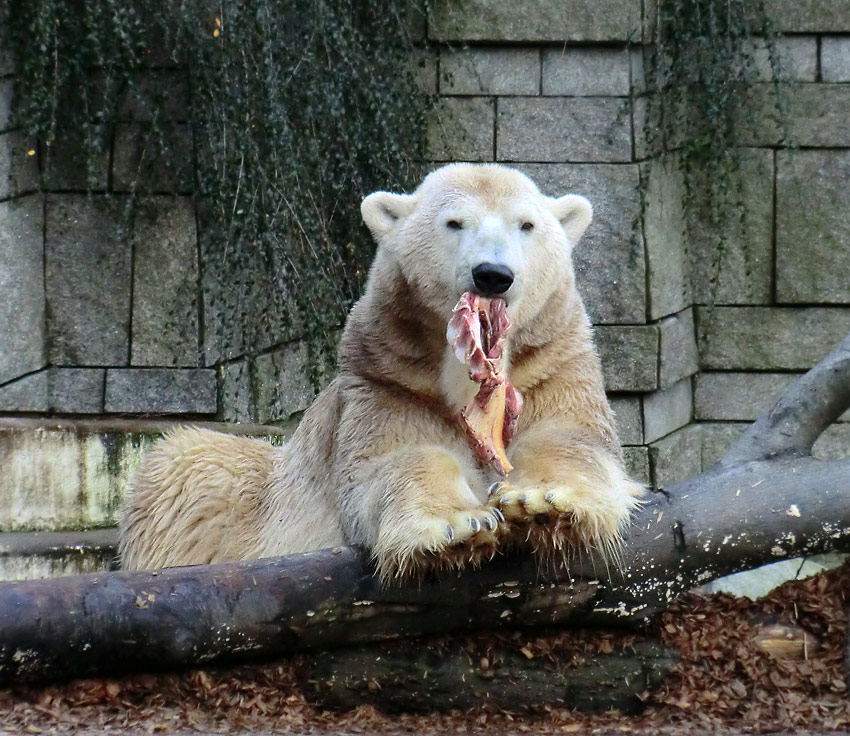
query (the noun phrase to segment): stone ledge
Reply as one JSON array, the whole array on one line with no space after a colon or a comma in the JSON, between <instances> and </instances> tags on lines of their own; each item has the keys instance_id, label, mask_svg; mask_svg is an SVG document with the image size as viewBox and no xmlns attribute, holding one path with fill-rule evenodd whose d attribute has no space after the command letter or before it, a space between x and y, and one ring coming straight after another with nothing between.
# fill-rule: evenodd
<instances>
[{"instance_id":1,"label":"stone ledge","mask_svg":"<svg viewBox=\"0 0 850 736\"><path fill-rule=\"evenodd\" d=\"M94 419L79 420L20 418L0 418L0 464L4 471L0 476L0 532L60 531L97 528L115 524L117 511L124 498L129 480L145 454L164 432L179 426L197 426L264 439L276 445L281 444L283 432L275 427L166 420Z\"/></svg>"},{"instance_id":2,"label":"stone ledge","mask_svg":"<svg viewBox=\"0 0 850 736\"><path fill-rule=\"evenodd\" d=\"M117 539L117 530L112 528L86 531L54 532L24 532L0 533L0 581L9 581L50 578L116 569Z\"/></svg>"}]
</instances>

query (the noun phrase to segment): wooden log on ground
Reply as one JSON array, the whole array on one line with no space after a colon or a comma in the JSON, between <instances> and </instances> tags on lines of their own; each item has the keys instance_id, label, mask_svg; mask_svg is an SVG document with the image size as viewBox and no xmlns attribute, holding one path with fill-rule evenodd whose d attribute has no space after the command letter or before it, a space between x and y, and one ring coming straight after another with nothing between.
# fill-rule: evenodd
<instances>
[{"instance_id":1,"label":"wooden log on ground","mask_svg":"<svg viewBox=\"0 0 850 736\"><path fill-rule=\"evenodd\" d=\"M656 687L679 658L674 650L665 646L656 638L639 638L608 653L597 653L577 658L571 662L535 655L525 647L511 646L495 637L482 652L471 650L456 640L424 641L374 645L325 652L302 665L299 672L303 692L310 702L324 709L347 710L368 702L386 712L428 712L464 709L491 703L517 711L541 711L545 707L567 707L590 711L616 708L629 713L638 711L643 707L642 695Z\"/></svg>"}]
</instances>

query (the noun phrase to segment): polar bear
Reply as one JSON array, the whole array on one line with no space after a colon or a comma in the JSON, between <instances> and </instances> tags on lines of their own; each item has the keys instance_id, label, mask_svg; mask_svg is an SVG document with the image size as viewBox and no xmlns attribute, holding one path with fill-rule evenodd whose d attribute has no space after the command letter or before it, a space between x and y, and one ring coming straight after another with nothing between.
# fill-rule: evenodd
<instances>
[{"instance_id":1,"label":"polar bear","mask_svg":"<svg viewBox=\"0 0 850 736\"><path fill-rule=\"evenodd\" d=\"M451 164L431 172L411 195L376 191L362 201L362 216L378 245L363 296L352 309L339 346L339 374L311 405L289 443L278 449L258 440L187 427L170 433L151 451L136 475L120 519L120 554L124 568L137 569L269 557L348 544L362 545L372 553L378 574L386 580L437 567L475 564L506 545L528 545L540 553L571 549L612 551L643 491L625 472L586 312L576 288L570 253L592 219L591 203L579 195L547 197L521 172L496 164ZM506 449L509 473L481 459L459 417L480 389L447 340L446 330L464 293L500 300L511 326L489 367L507 377L523 402Z\"/></svg>"}]
</instances>

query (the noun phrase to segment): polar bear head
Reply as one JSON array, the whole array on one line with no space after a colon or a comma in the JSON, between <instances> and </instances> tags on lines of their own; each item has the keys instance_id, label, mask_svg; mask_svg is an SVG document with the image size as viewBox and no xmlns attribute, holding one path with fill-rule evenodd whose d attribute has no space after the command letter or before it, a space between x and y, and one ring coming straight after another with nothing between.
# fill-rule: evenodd
<instances>
[{"instance_id":1,"label":"polar bear head","mask_svg":"<svg viewBox=\"0 0 850 736\"><path fill-rule=\"evenodd\" d=\"M361 209L363 218L378 244L378 257L394 260L405 280L428 306L447 319L461 294L468 291L505 298L510 320L519 328L535 318L554 294L574 287L571 251L592 219L592 207L586 198L572 194L554 198L543 195L529 178L514 169L494 164L451 164L433 171L411 195L376 191L364 199Z\"/></svg>"}]
</instances>

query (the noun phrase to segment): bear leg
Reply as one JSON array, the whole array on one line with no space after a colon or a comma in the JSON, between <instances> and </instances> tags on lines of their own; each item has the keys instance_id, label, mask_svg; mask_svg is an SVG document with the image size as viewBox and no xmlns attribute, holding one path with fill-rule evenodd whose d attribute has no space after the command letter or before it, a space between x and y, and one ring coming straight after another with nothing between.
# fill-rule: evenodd
<instances>
[{"instance_id":1,"label":"bear leg","mask_svg":"<svg viewBox=\"0 0 850 736\"><path fill-rule=\"evenodd\" d=\"M497 528L504 518L500 510L483 504L472 491L459 461L445 449L435 446L403 448L359 467L357 476L364 480L349 492L349 518L354 517L357 540L371 548L381 579L405 578L436 568L457 568L491 558L496 552ZM353 499L360 499L355 507Z\"/></svg>"},{"instance_id":2,"label":"bear leg","mask_svg":"<svg viewBox=\"0 0 850 736\"><path fill-rule=\"evenodd\" d=\"M515 543L532 547L539 556L567 558L576 553L600 553L605 560L617 558L619 548L631 514L641 503L642 487L628 478L618 457L600 443L596 443L579 433L550 431L545 437L531 438L519 445L513 459L517 468L489 499L492 506L501 510L511 527L509 535Z\"/></svg>"}]
</instances>

